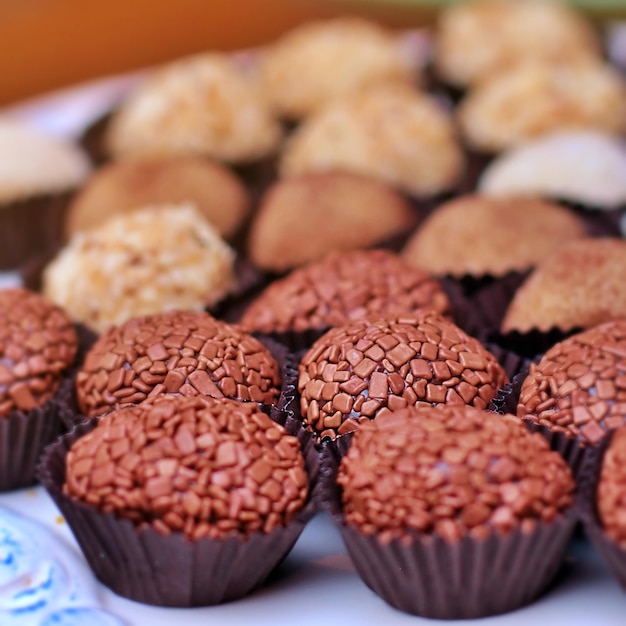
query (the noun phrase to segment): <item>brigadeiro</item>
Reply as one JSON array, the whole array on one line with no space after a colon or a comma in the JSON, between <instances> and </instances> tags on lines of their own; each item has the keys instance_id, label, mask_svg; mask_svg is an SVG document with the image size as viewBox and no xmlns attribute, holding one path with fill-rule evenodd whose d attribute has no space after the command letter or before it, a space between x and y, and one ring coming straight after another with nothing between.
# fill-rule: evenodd
<instances>
[{"instance_id":1,"label":"brigadeiro","mask_svg":"<svg viewBox=\"0 0 626 626\"><path fill-rule=\"evenodd\" d=\"M272 283L246 310L240 321L243 327L251 331L270 332L299 332L336 326L376 313L382 317L404 312L410 313L422 308L430 308L442 314L448 313L450 306L448 298L439 283L424 270L411 267L395 254L384 250L334 252L320 261L309 264Z\"/></svg>"},{"instance_id":2,"label":"brigadeiro","mask_svg":"<svg viewBox=\"0 0 626 626\"><path fill-rule=\"evenodd\" d=\"M579 470L587 448L596 446L608 431L624 426L626 413L626 321L619 320L606 323L575 335L558 343L548 350L538 363L531 364L529 374L522 382L517 405L517 415L522 418L534 429L539 430L549 438L554 448L562 452L575 471Z\"/></svg>"},{"instance_id":3,"label":"brigadeiro","mask_svg":"<svg viewBox=\"0 0 626 626\"><path fill-rule=\"evenodd\" d=\"M83 424L48 449L40 470L42 481L63 513L96 576L116 593L140 602L164 606L201 606L225 602L243 596L262 583L290 550L313 511L311 482L317 455L303 452L298 439L254 404L202 396L160 396L136 406L120 409L91 424Z\"/></svg>"},{"instance_id":4,"label":"brigadeiro","mask_svg":"<svg viewBox=\"0 0 626 626\"><path fill-rule=\"evenodd\" d=\"M387 185L368 177L342 172L331 172L301 174L273 184L263 198L250 226L247 244L247 255L255 265L269 272L282 272L321 259L330 252L366 248L401 235L415 223L416 213L407 199Z\"/></svg>"},{"instance_id":5,"label":"brigadeiro","mask_svg":"<svg viewBox=\"0 0 626 626\"><path fill-rule=\"evenodd\" d=\"M604 237L574 240L564 244L540 262L516 292L506 311L501 327L502 333L513 331L528 332L535 329L546 332L555 326L563 331L571 331L577 328L588 328L615 319L626 317L626 290L623 278L623 269L626 263L626 242L617 238Z\"/></svg>"},{"instance_id":6,"label":"brigadeiro","mask_svg":"<svg viewBox=\"0 0 626 626\"><path fill-rule=\"evenodd\" d=\"M147 398L165 393L186 396L203 395L215 397L230 397L240 400L271 404L279 396L280 380L279 365L267 348L256 339L237 327L215 319L207 313L175 311L161 314L135 318L102 334L87 354L81 369L76 376L76 396L79 409L87 417L99 416L114 409L141 402Z\"/></svg>"},{"instance_id":7,"label":"brigadeiro","mask_svg":"<svg viewBox=\"0 0 626 626\"><path fill-rule=\"evenodd\" d=\"M422 310L414 313L397 315L383 319L365 318L330 330L315 342L300 362L298 384L301 413L307 429L312 430L318 440L335 439L384 414L418 404L435 404L442 403L468 405L484 409L506 381L506 374L494 356L476 340L432 310Z\"/></svg>"},{"instance_id":8,"label":"brigadeiro","mask_svg":"<svg viewBox=\"0 0 626 626\"><path fill-rule=\"evenodd\" d=\"M529 433L514 415L496 415L468 406L439 405L435 407L412 407L385 415L360 427L337 470L338 459L327 456L322 470L325 484L324 499L342 534L355 568L366 584L385 601L400 610L430 618L451 619L476 618L511 611L532 601L549 585L562 562L576 519L572 507L575 484L568 466L540 435Z\"/></svg>"},{"instance_id":9,"label":"brigadeiro","mask_svg":"<svg viewBox=\"0 0 626 626\"><path fill-rule=\"evenodd\" d=\"M63 423L58 415L63 410L60 391L77 354L78 337L70 318L63 310L38 294L16 288L0 291L0 489L6 490L32 484L35 479L35 466L43 448L63 431Z\"/></svg>"},{"instance_id":10,"label":"brigadeiro","mask_svg":"<svg viewBox=\"0 0 626 626\"><path fill-rule=\"evenodd\" d=\"M626 427L622 426L606 438L586 463L584 476L581 481L581 511L586 533L617 579L622 587L626 589L626 491L624 487L626 483Z\"/></svg>"},{"instance_id":11,"label":"brigadeiro","mask_svg":"<svg viewBox=\"0 0 626 626\"><path fill-rule=\"evenodd\" d=\"M478 276L503 276L512 271L527 271L565 242L585 236L585 223L569 210L554 203L535 198L521 197L490 197L473 194L458 197L441 205L429 215L407 242L402 254L407 263L423 268L436 276L452 275L460 278L467 275Z\"/></svg>"}]
</instances>

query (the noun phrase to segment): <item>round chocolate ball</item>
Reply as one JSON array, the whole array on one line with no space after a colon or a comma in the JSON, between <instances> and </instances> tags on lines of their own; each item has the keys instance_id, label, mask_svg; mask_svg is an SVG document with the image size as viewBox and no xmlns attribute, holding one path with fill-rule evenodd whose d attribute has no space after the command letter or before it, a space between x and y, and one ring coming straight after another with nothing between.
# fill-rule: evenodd
<instances>
[{"instance_id":1,"label":"round chocolate ball","mask_svg":"<svg viewBox=\"0 0 626 626\"><path fill-rule=\"evenodd\" d=\"M558 343L548 350L538 364L531 364L528 376L522 384L516 415L535 424L577 439L582 446L595 445L603 438L607 431L620 427L625 423L626 407L626 321L620 320L606 323L578 334Z\"/></svg>"},{"instance_id":2,"label":"round chocolate ball","mask_svg":"<svg viewBox=\"0 0 626 626\"><path fill-rule=\"evenodd\" d=\"M138 403L148 398L164 393L186 396L201 395L232 398L270 404L278 398L280 381L279 366L267 348L256 339L235 326L224 323L205 313L175 311L156 315L135 318L122 325L112 328L101 336L90 350L76 379L76 392L80 410L88 417L101 415L111 410Z\"/></svg>"},{"instance_id":3,"label":"round chocolate ball","mask_svg":"<svg viewBox=\"0 0 626 626\"><path fill-rule=\"evenodd\" d=\"M101 419L95 429L74 443L67 457L64 493L96 507L104 513L112 512L137 524L147 524L164 534L181 531L190 541L206 537L221 539L233 533L271 532L276 527L287 524L304 505L308 494L308 482L303 455L297 438L287 435L283 427L273 421L254 403L244 403L224 398L160 396L139 405L117 410Z\"/></svg>"},{"instance_id":4,"label":"round chocolate ball","mask_svg":"<svg viewBox=\"0 0 626 626\"><path fill-rule=\"evenodd\" d=\"M423 270L411 267L395 254L384 250L335 252L321 260L294 271L284 278L271 284L247 310L241 320L241 324L250 331L271 332L298 331L336 326L374 314L384 317L400 313L410 313L423 308L431 308L443 314L449 311L450 305L446 295L439 283Z\"/></svg>"},{"instance_id":5,"label":"round chocolate ball","mask_svg":"<svg viewBox=\"0 0 626 626\"><path fill-rule=\"evenodd\" d=\"M615 432L603 457L597 489L597 510L603 527L609 537L626 549L626 491L623 487L626 483L626 428L622 427Z\"/></svg>"},{"instance_id":6,"label":"round chocolate ball","mask_svg":"<svg viewBox=\"0 0 626 626\"><path fill-rule=\"evenodd\" d=\"M356 432L346 456L341 461L337 481L343 489L342 498L345 521L367 535L376 533L382 542L398 539L414 540L414 533L433 533L452 543L466 536L483 538L494 532L507 533L519 528L530 533L539 521L549 522L572 504L575 484L570 470L558 453L550 450L547 442L539 435L529 433L514 415L497 415L466 406L439 405L435 407L409 408L383 416L363 426Z\"/></svg>"},{"instance_id":7,"label":"round chocolate ball","mask_svg":"<svg viewBox=\"0 0 626 626\"><path fill-rule=\"evenodd\" d=\"M380 320L362 319L331 330L314 343L299 365L298 389L301 396L301 411L305 424L319 439L336 437L355 430L360 423L366 422L384 413L423 403L428 405L442 403L470 405L484 410L500 386L506 382L506 375L495 357L475 339L433 311L423 310L413 313Z\"/></svg>"},{"instance_id":8,"label":"round chocolate ball","mask_svg":"<svg viewBox=\"0 0 626 626\"><path fill-rule=\"evenodd\" d=\"M42 405L51 398L60 386L64 375L75 359L78 343L77 334L70 318L62 309L38 294L19 288L0 290L0 416L7 416L14 411L29 411Z\"/></svg>"}]
</instances>

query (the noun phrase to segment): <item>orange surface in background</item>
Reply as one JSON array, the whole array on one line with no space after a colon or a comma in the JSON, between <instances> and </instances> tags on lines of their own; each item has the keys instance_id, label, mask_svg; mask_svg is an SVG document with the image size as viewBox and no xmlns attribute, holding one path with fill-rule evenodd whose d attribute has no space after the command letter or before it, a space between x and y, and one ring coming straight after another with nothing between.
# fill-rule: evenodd
<instances>
[{"instance_id":1,"label":"orange surface in background","mask_svg":"<svg viewBox=\"0 0 626 626\"><path fill-rule=\"evenodd\" d=\"M391 24L414 25L417 17L388 9L381 10L353 1L334 2L330 0L0 0L0 105L89 79L148 66L186 54L209 49L230 50L258 45L268 41L291 26L311 18L350 13L365 13Z\"/></svg>"}]
</instances>

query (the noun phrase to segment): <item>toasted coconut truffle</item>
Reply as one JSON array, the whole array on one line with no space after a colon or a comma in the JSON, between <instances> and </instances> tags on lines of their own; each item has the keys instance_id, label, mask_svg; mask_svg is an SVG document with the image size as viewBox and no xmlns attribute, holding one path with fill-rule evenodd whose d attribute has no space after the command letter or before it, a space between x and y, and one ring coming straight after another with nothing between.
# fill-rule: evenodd
<instances>
[{"instance_id":1,"label":"toasted coconut truffle","mask_svg":"<svg viewBox=\"0 0 626 626\"><path fill-rule=\"evenodd\" d=\"M319 259L329 252L368 247L408 228L414 221L414 212L406 199L383 183L362 176L344 172L324 172L305 174L279 181L270 188L253 220L248 241L248 257L262 269L281 271Z\"/></svg>"},{"instance_id":2,"label":"toasted coconut truffle","mask_svg":"<svg viewBox=\"0 0 626 626\"><path fill-rule=\"evenodd\" d=\"M545 136L505 152L489 165L483 173L478 184L479 190L484 194L496 196L524 195L562 199L583 205L591 209L615 209L626 204L626 144L620 138L594 131L564 131Z\"/></svg>"},{"instance_id":3,"label":"toasted coconut truffle","mask_svg":"<svg viewBox=\"0 0 626 626\"><path fill-rule=\"evenodd\" d=\"M274 152L281 137L280 128L255 82L228 57L215 54L203 54L184 59L161 68L143 82L122 105L111 121L107 135L108 150L114 158L167 156L197 154L229 162L253 161Z\"/></svg>"},{"instance_id":4,"label":"toasted coconut truffle","mask_svg":"<svg viewBox=\"0 0 626 626\"><path fill-rule=\"evenodd\" d=\"M626 320L617 320L597 326L559 342L549 349L537 364L531 364L528 376L522 383L517 410L518 416L539 426L547 427L550 431L563 433L568 437L577 438L581 446L597 445L607 432L625 425L626 387L626 369L624 359L626 352Z\"/></svg>"},{"instance_id":5,"label":"toasted coconut truffle","mask_svg":"<svg viewBox=\"0 0 626 626\"><path fill-rule=\"evenodd\" d=\"M99 416L111 410L143 402L148 397L164 394L191 396L231 397L240 400L270 404L278 398L280 384L279 367L269 350L255 338L247 334L238 327L215 319L206 312L171 311L166 313L134 318L103 333L89 351L76 378L76 396L80 410L88 417Z\"/></svg>"},{"instance_id":6,"label":"toasted coconut truffle","mask_svg":"<svg viewBox=\"0 0 626 626\"><path fill-rule=\"evenodd\" d=\"M65 230L68 237L79 231L93 228L112 216L147 206L188 202L193 203L222 236L229 237L236 232L247 215L249 202L244 186L231 171L202 157L185 156L152 160L122 161L112 162L96 171L69 207Z\"/></svg>"},{"instance_id":7,"label":"toasted coconut truffle","mask_svg":"<svg viewBox=\"0 0 626 626\"><path fill-rule=\"evenodd\" d=\"M298 383L301 411L305 425L318 439L335 438L358 429L359 424L400 409L420 404L434 405L439 403L469 405L484 409L506 381L506 374L494 356L475 339L469 336L454 324L433 311L423 309L411 314L389 315L383 319L369 318L353 321L329 331L316 341L300 361Z\"/></svg>"},{"instance_id":8,"label":"toasted coconut truffle","mask_svg":"<svg viewBox=\"0 0 626 626\"><path fill-rule=\"evenodd\" d=\"M585 236L585 224L570 211L556 204L537 199L525 198L492 198L476 195L471 195L458 198L442 205L429 215L421 226L408 241L402 253L404 258L409 264L424 268L435 275L502 275L514 270L523 271L535 265L565 242Z\"/></svg>"},{"instance_id":9,"label":"toasted coconut truffle","mask_svg":"<svg viewBox=\"0 0 626 626\"><path fill-rule=\"evenodd\" d=\"M331 101L359 93L372 86L415 83L418 75L418 60L409 56L399 36L386 31L375 23L360 18L349 17L306 23L289 32L265 50L261 59L261 76L267 97L281 114L290 118L298 118L310 115Z\"/></svg>"},{"instance_id":10,"label":"toasted coconut truffle","mask_svg":"<svg viewBox=\"0 0 626 626\"><path fill-rule=\"evenodd\" d=\"M0 202L6 203L35 196L65 191L75 188L83 182L91 170L88 157L81 149L66 140L46 134L12 119L2 118L0 122Z\"/></svg>"},{"instance_id":11,"label":"toasted coconut truffle","mask_svg":"<svg viewBox=\"0 0 626 626\"><path fill-rule=\"evenodd\" d=\"M565 244L554 253L542 261L517 292L508 308L502 326L504 332L512 330L527 331L534 328L545 330L555 327L565 330L577 327L587 328L614 319L626 317L626 284L624 280L624 269L626 265L626 242L618 239L599 238L578 240Z\"/></svg>"},{"instance_id":12,"label":"toasted coconut truffle","mask_svg":"<svg viewBox=\"0 0 626 626\"><path fill-rule=\"evenodd\" d=\"M376 90L332 104L313 116L296 131L287 145L280 164L281 175L288 176L312 171L346 170L380 179L417 196L429 196L451 188L458 182L463 170L463 156L458 144L450 118L435 100L424 94L408 89Z\"/></svg>"},{"instance_id":13,"label":"toasted coconut truffle","mask_svg":"<svg viewBox=\"0 0 626 626\"><path fill-rule=\"evenodd\" d=\"M277 527L287 525L304 504L308 495L308 482L304 459L297 438L289 435L254 404L202 397L188 398L160 397L135 407L121 409L103 418L94 430L74 442L68 454L64 494L139 525L147 523L163 534L179 532L192 541L205 537L223 539L235 534L248 535L257 531L269 533Z\"/></svg>"},{"instance_id":14,"label":"toasted coconut truffle","mask_svg":"<svg viewBox=\"0 0 626 626\"><path fill-rule=\"evenodd\" d=\"M462 102L458 113L461 130L468 144L475 149L486 152L498 152L543 135L560 130L596 130L619 135L626 130L626 84L620 75L607 65L589 62L575 65L548 66L532 63L520 65L505 73L483 82Z\"/></svg>"},{"instance_id":15,"label":"toasted coconut truffle","mask_svg":"<svg viewBox=\"0 0 626 626\"><path fill-rule=\"evenodd\" d=\"M550 450L547 442L539 435L529 433L515 416L491 414L471 407L439 405L435 407L405 409L365 424L355 435L351 445L339 468L337 481L343 489L342 497L346 522L355 526L366 535L376 533L385 544L393 538L415 540L415 533L433 533L450 542L457 542L463 537L484 538L495 532L506 534L519 527L529 533L540 521L548 522L573 505L575 485L570 469L558 453Z\"/></svg>"},{"instance_id":16,"label":"toasted coconut truffle","mask_svg":"<svg viewBox=\"0 0 626 626\"><path fill-rule=\"evenodd\" d=\"M395 254L382 250L371 250L331 254L324 259L294 271L283 279L272 283L252 304L243 315L240 324L250 331L271 332L295 331L336 326L374 314L384 317L405 312L410 313L427 307L445 315L449 309L449 301L441 286L424 271L407 265Z\"/></svg>"},{"instance_id":17,"label":"toasted coconut truffle","mask_svg":"<svg viewBox=\"0 0 626 626\"><path fill-rule=\"evenodd\" d=\"M120 324L133 317L177 309L199 310L222 299L235 285L234 252L219 236L215 230L192 205L179 205L146 208L112 218L95 229L77 234L43 272L43 291L52 300L65 307L72 317L101 332L112 325Z\"/></svg>"},{"instance_id":18,"label":"toasted coconut truffle","mask_svg":"<svg viewBox=\"0 0 626 626\"><path fill-rule=\"evenodd\" d=\"M467 86L503 70L508 70L517 63L530 60L546 63L567 63L601 56L599 39L591 25L580 15L563 3L558 2L506 0L476 0L456 4L442 12L436 36L435 59L438 74L449 83L459 86Z\"/></svg>"}]
</instances>

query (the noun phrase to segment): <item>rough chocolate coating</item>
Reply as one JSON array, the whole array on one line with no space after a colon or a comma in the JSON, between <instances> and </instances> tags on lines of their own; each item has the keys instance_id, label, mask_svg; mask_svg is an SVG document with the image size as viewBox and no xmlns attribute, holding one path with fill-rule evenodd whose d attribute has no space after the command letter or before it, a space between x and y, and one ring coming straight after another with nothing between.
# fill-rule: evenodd
<instances>
[{"instance_id":1,"label":"rough chocolate coating","mask_svg":"<svg viewBox=\"0 0 626 626\"><path fill-rule=\"evenodd\" d=\"M573 336L557 344L547 351L539 363L531 365L528 377L523 381L516 415L534 423L579 439L582 445L596 445L607 431L624 426L626 411L626 321L621 320L606 323Z\"/></svg>"},{"instance_id":2,"label":"rough chocolate coating","mask_svg":"<svg viewBox=\"0 0 626 626\"><path fill-rule=\"evenodd\" d=\"M305 503L309 491L304 459L297 438L289 435L254 404L206 397L161 396L136 406L120 409L102 418L95 429L74 443L67 457L65 493L99 508L103 512L112 512L139 525L147 524L164 534L181 531L190 541L205 537L222 538L234 532L246 534L258 531L268 533L278 526L287 524Z\"/></svg>"},{"instance_id":3,"label":"rough chocolate coating","mask_svg":"<svg viewBox=\"0 0 626 626\"><path fill-rule=\"evenodd\" d=\"M481 539L494 532L507 533L517 528L530 533L538 521L548 522L572 504L575 484L570 470L559 454L550 450L547 442L538 434L532 434L525 429L519 419L511 415L497 415L466 406L439 405L435 407L410 408L386 415L359 428L340 466L337 480L343 489L343 505L345 520L366 534L377 534L381 541L414 537L416 533L434 533L453 543L466 535Z\"/></svg>"},{"instance_id":4,"label":"rough chocolate coating","mask_svg":"<svg viewBox=\"0 0 626 626\"><path fill-rule=\"evenodd\" d=\"M597 490L597 508L601 522L608 536L622 546L622 548L626 548L626 491L623 487L626 483L626 428L622 427L614 433L609 446L604 455Z\"/></svg>"},{"instance_id":5,"label":"rough chocolate coating","mask_svg":"<svg viewBox=\"0 0 626 626\"><path fill-rule=\"evenodd\" d=\"M309 329L338 326L376 313L382 317L402 313L411 313L422 308L430 308L442 314L449 312L450 305L447 297L439 283L423 270L410 267L399 256L384 250L335 252L321 260L294 271L284 278L271 284L244 313L241 323L247 330L265 332L302 331Z\"/></svg>"},{"instance_id":6,"label":"rough chocolate coating","mask_svg":"<svg viewBox=\"0 0 626 626\"><path fill-rule=\"evenodd\" d=\"M314 343L300 363L298 386L301 397L301 412L306 426L320 438L334 438L356 429L358 425L388 412L419 404L435 404L440 403L468 405L484 409L496 392L506 381L506 375L494 356L479 343L452 323L429 309L382 320L370 319L359 320L331 330Z\"/></svg>"},{"instance_id":7,"label":"rough chocolate coating","mask_svg":"<svg viewBox=\"0 0 626 626\"><path fill-rule=\"evenodd\" d=\"M53 396L60 385L65 372L73 362L77 352L78 340L72 321L62 309L38 294L15 288L0 291L0 416L7 416L15 410L28 411L42 405Z\"/></svg>"},{"instance_id":8,"label":"rough chocolate coating","mask_svg":"<svg viewBox=\"0 0 626 626\"><path fill-rule=\"evenodd\" d=\"M270 353L260 342L237 327L222 322L205 313L175 311L167 313L136 318L103 334L89 352L76 380L76 391L80 410L88 417L100 415L114 409L141 402L147 398L164 393L188 396L203 395L266 403L272 403L279 394L280 378L278 365Z\"/></svg>"}]
</instances>

